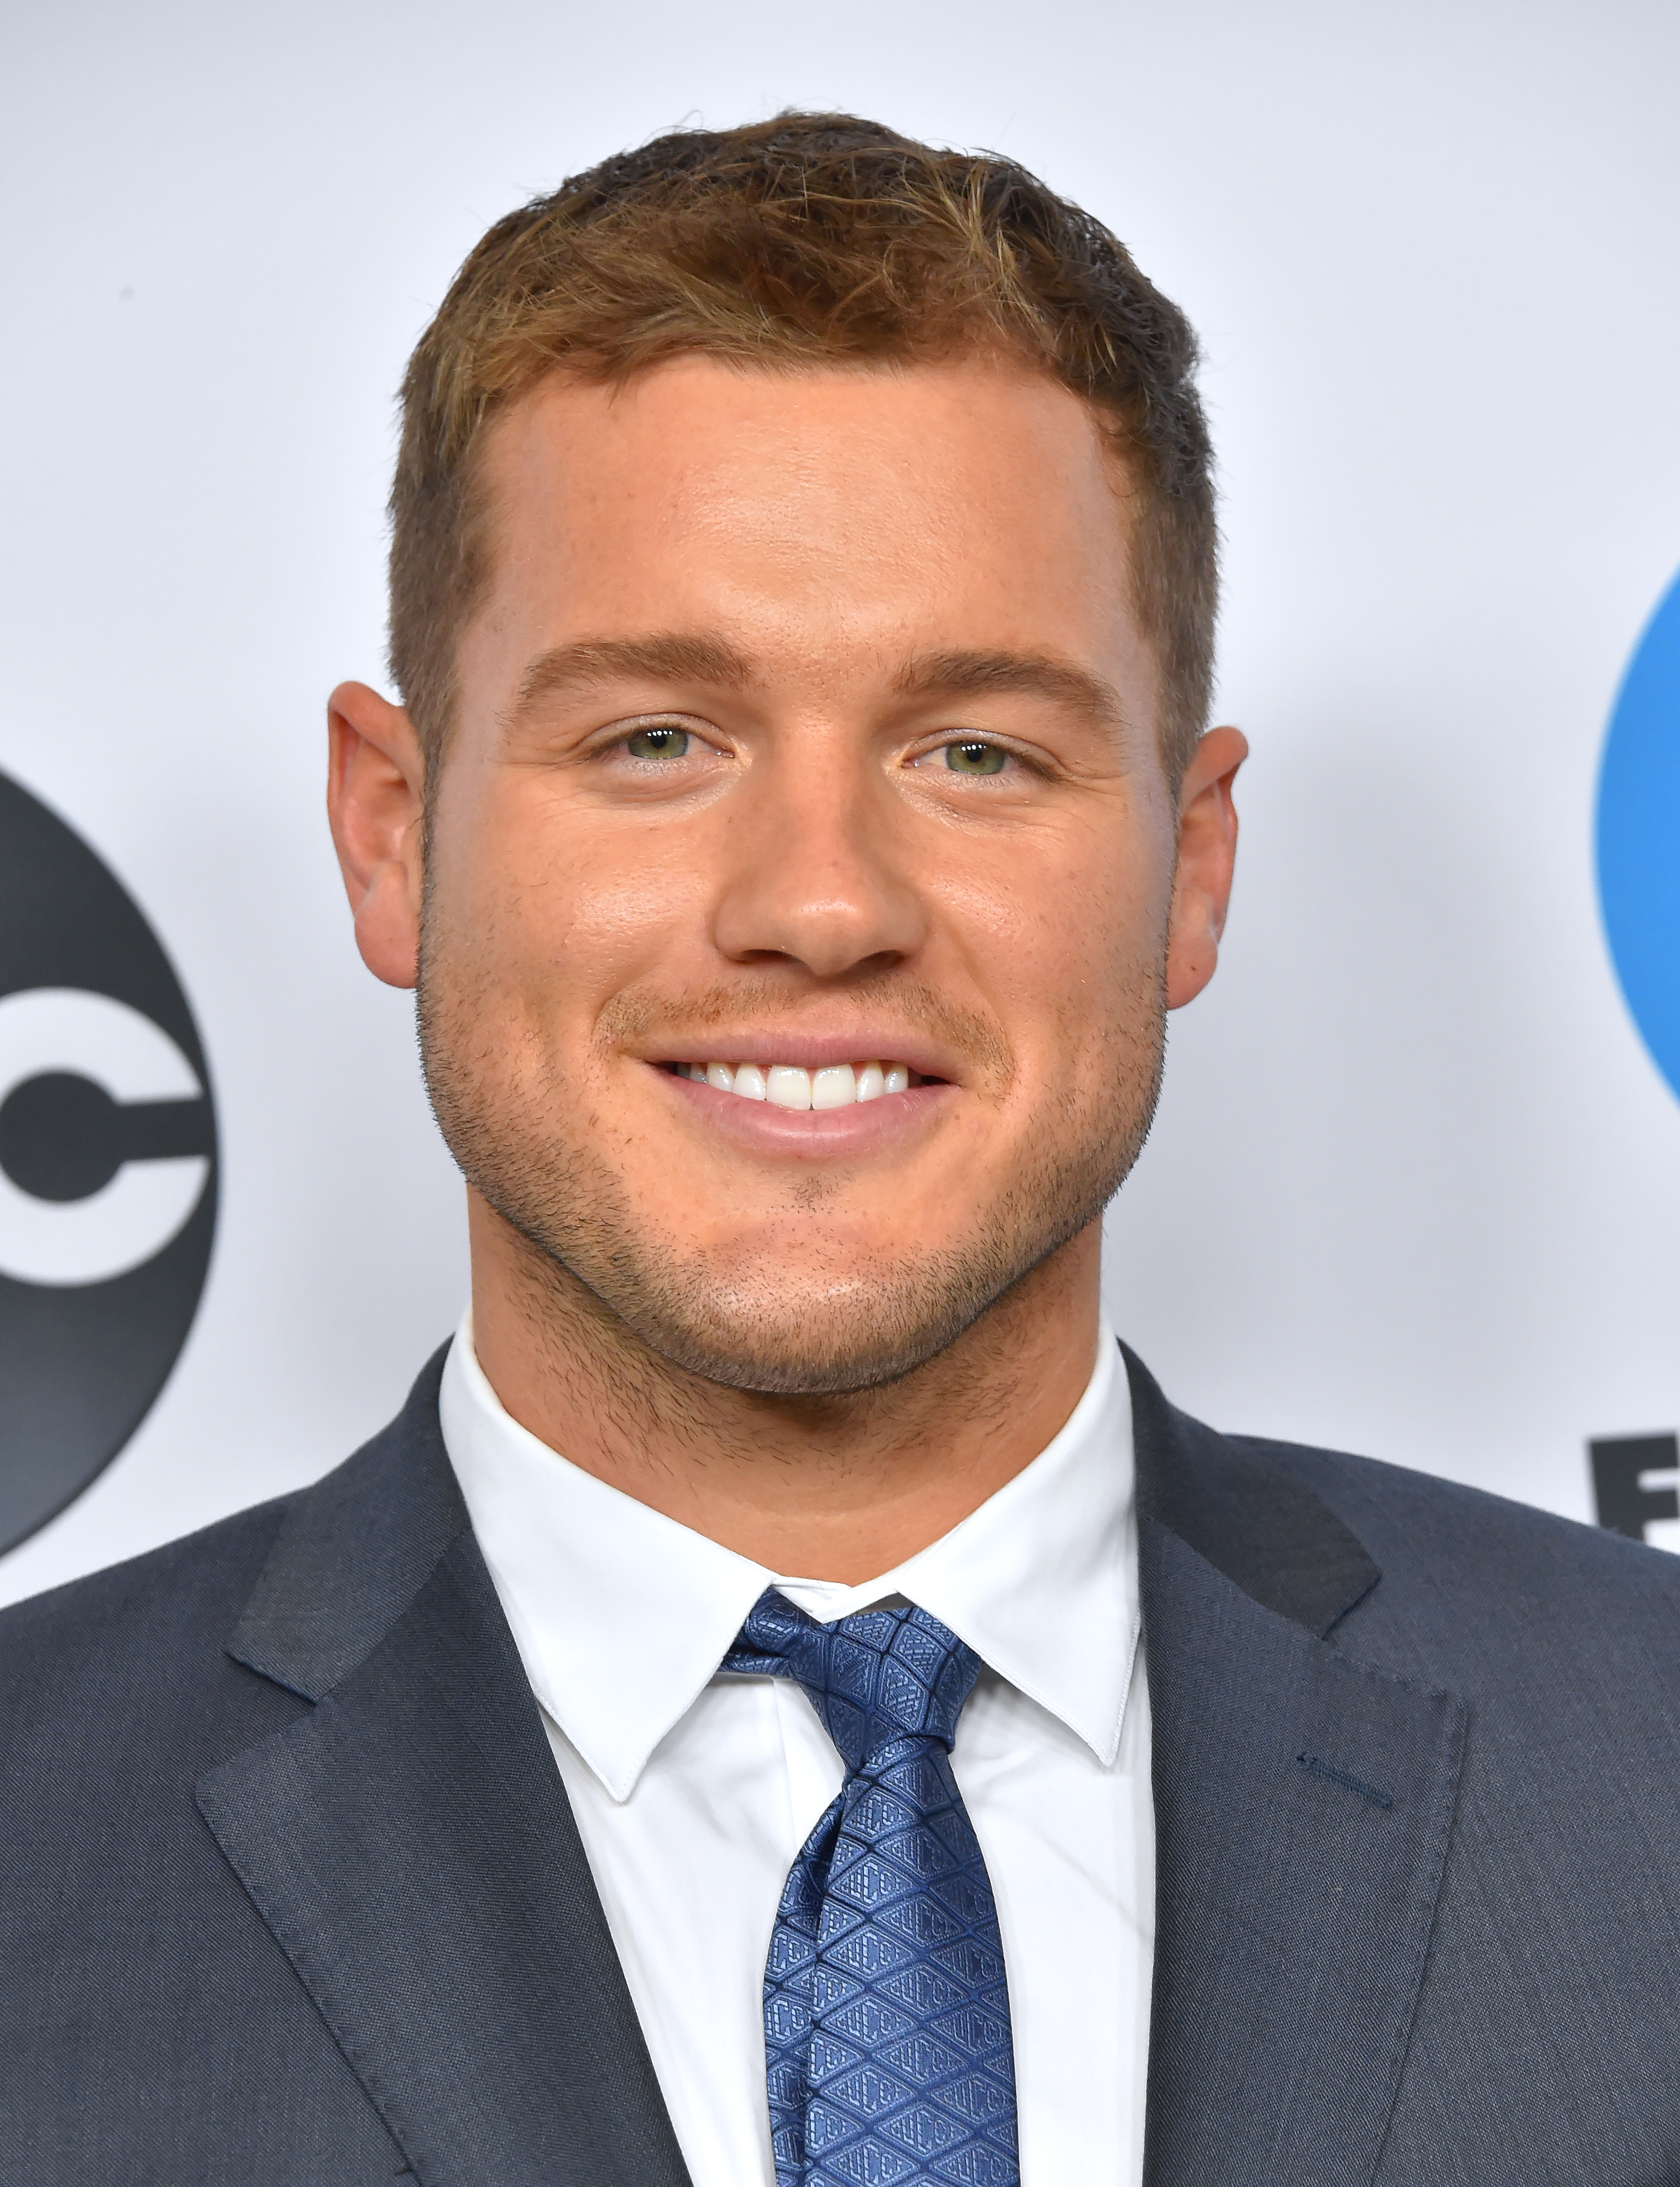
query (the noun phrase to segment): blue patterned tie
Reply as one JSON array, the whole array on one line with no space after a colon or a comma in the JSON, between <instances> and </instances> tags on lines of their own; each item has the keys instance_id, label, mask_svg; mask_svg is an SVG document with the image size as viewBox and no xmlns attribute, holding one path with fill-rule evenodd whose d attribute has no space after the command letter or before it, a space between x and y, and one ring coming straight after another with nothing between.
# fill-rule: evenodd
<instances>
[{"instance_id":1,"label":"blue patterned tie","mask_svg":"<svg viewBox=\"0 0 1680 2187\"><path fill-rule=\"evenodd\" d=\"M949 1761L957 1722L981 1667L980 1658L939 1622L913 1605L873 1610L820 1625L773 1589L758 1600L722 1668L795 1679L812 1700L847 1768L846 1781L795 1858L780 1903L765 1977L768 2096L777 2187L1019 2187L1014 2073L1004 1963L992 1888Z\"/></svg>"}]
</instances>

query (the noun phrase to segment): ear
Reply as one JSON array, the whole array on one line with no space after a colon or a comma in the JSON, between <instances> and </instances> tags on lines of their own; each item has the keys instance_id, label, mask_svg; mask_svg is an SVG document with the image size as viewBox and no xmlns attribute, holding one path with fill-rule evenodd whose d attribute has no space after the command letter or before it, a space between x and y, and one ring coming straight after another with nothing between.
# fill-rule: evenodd
<instances>
[{"instance_id":1,"label":"ear","mask_svg":"<svg viewBox=\"0 0 1680 2187\"><path fill-rule=\"evenodd\" d=\"M1234 728L1219 727L1204 734L1186 770L1180 791L1177 863L1170 920L1166 967L1167 1008L1178 1008L1194 999L1207 984L1216 968L1232 884L1238 835L1238 822L1233 796L1233 779L1248 754L1247 739Z\"/></svg>"},{"instance_id":2,"label":"ear","mask_svg":"<svg viewBox=\"0 0 1680 2187\"><path fill-rule=\"evenodd\" d=\"M424 753L407 713L360 683L345 683L334 690L329 703L329 765L327 802L330 828L354 921L357 945L367 968L387 984L407 989L416 985L423 885Z\"/></svg>"}]
</instances>

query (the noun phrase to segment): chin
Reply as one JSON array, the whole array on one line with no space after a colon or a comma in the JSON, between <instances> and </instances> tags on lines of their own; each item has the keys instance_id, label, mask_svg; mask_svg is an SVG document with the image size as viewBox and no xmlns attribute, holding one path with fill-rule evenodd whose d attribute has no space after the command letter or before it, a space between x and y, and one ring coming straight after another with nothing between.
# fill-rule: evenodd
<instances>
[{"instance_id":1,"label":"chin","mask_svg":"<svg viewBox=\"0 0 1680 2187\"><path fill-rule=\"evenodd\" d=\"M673 1365L720 1386L769 1396L814 1397L860 1393L903 1380L944 1350L976 1316L913 1326L879 1314L828 1312L790 1319L783 1302L773 1315L642 1316L633 1332Z\"/></svg>"},{"instance_id":2,"label":"chin","mask_svg":"<svg viewBox=\"0 0 1680 2187\"><path fill-rule=\"evenodd\" d=\"M1076 1223L1031 1242L980 1234L934 1251L849 1257L841 1273L832 1261L801 1268L784 1252L721 1257L620 1250L603 1263L577 1254L576 1236L552 1255L635 1340L674 1366L720 1386L771 1396L818 1397L858 1393L901 1381L945 1351L1081 1226Z\"/></svg>"}]
</instances>

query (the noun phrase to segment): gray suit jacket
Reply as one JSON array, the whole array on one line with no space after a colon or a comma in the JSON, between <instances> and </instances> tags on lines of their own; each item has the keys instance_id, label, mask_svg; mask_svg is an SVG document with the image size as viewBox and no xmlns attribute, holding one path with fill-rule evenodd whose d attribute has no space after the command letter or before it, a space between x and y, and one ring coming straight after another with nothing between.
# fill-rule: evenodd
<instances>
[{"instance_id":1,"label":"gray suit jacket","mask_svg":"<svg viewBox=\"0 0 1680 2187\"><path fill-rule=\"evenodd\" d=\"M435 1416L439 1355L392 1425L318 1485L0 1616L0 2177L11 2187L346 2187L411 2176L429 2187L682 2187L686 2176L546 1739L443 1453ZM1159 1841L1158 1937L1148 2115L1149 2187L1640 2187L1680 2180L1680 1559L1369 1460L1218 1435L1174 1411L1129 1354L1138 1442L1142 1571Z\"/></svg>"}]
</instances>

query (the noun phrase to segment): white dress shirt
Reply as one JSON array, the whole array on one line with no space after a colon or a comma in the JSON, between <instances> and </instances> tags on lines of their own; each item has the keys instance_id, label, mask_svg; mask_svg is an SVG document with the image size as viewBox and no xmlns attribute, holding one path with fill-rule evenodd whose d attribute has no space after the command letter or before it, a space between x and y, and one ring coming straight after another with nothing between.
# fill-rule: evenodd
<instances>
[{"instance_id":1,"label":"white dress shirt","mask_svg":"<svg viewBox=\"0 0 1680 2187\"><path fill-rule=\"evenodd\" d=\"M545 1723L694 2187L775 2187L767 2117L761 2003L765 1963L781 1891L795 1855L844 1779L840 1758L803 1690L785 1679L719 1675L718 1667L756 1600L772 1585L823 1622L902 1594L947 1625L986 1665L960 1719L952 1760L997 1896L1011 2004L1023 2187L1139 2187L1155 1912L1149 1703L1140 1662L1130 1393L1115 1343L1104 1329L1091 1384L1061 1432L1023 1472L933 1545L863 1587L778 1575L660 1515L571 1465L511 1420L475 1361L469 1317L449 1352L440 1395L444 1442Z\"/></svg>"}]
</instances>

